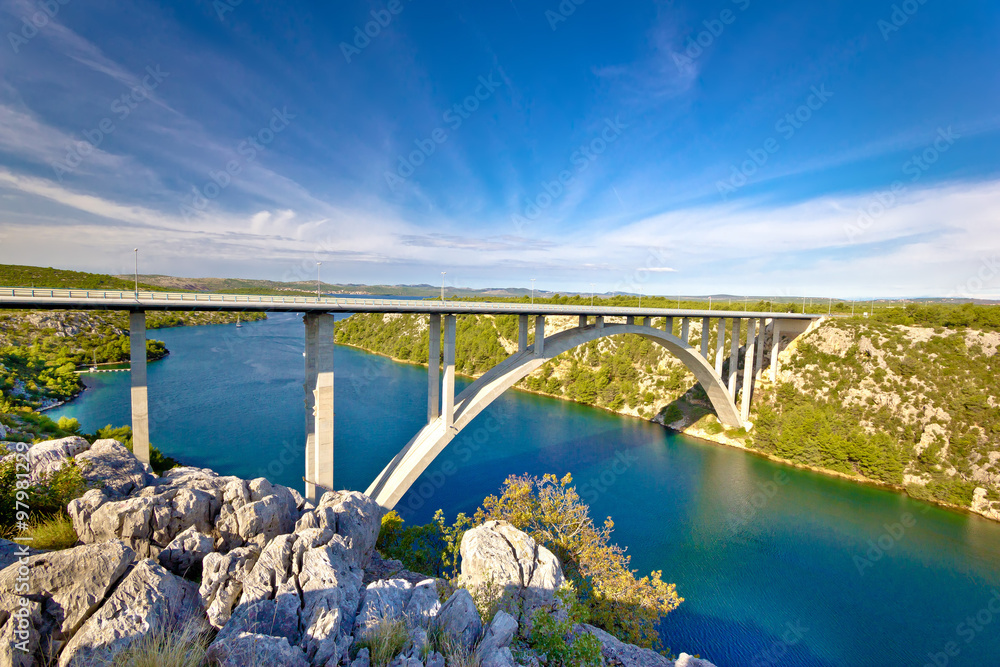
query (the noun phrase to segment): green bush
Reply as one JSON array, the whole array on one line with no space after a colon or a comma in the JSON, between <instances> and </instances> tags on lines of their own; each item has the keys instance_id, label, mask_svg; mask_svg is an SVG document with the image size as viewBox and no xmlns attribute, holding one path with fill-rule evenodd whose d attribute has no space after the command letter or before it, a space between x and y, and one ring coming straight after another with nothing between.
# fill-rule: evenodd
<instances>
[{"instance_id":1,"label":"green bush","mask_svg":"<svg viewBox=\"0 0 1000 667\"><path fill-rule=\"evenodd\" d=\"M586 623L589 619L587 609L578 602L571 587L565 587L556 592L566 614L553 614L541 609L537 610L532 616L532 626L529 644L538 654L546 656L546 664L555 667L598 667L603 664L601 643L593 634L583 633L574 637L572 629L575 624Z\"/></svg>"}]
</instances>

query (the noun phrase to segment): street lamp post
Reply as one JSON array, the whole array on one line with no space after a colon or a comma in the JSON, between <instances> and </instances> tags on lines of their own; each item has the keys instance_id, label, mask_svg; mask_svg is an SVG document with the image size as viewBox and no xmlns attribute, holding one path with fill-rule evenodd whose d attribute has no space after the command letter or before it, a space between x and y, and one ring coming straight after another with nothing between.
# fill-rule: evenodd
<instances>
[{"instance_id":1,"label":"street lamp post","mask_svg":"<svg viewBox=\"0 0 1000 667\"><path fill-rule=\"evenodd\" d=\"M592 283L590 285L592 289L591 301L591 305L593 308L594 302L594 297L595 285L596 284Z\"/></svg>"},{"instance_id":2,"label":"street lamp post","mask_svg":"<svg viewBox=\"0 0 1000 667\"><path fill-rule=\"evenodd\" d=\"M639 306L638 306L641 310L642 292L642 286L639 286Z\"/></svg>"},{"instance_id":3,"label":"street lamp post","mask_svg":"<svg viewBox=\"0 0 1000 667\"><path fill-rule=\"evenodd\" d=\"M441 297L440 299L442 303L444 302L444 298L445 280L446 272L441 272L442 279L441 288Z\"/></svg>"},{"instance_id":4,"label":"street lamp post","mask_svg":"<svg viewBox=\"0 0 1000 667\"><path fill-rule=\"evenodd\" d=\"M531 288L531 304L533 305L534 294L535 288L535 283L536 279L532 278L534 279L530 279L532 287Z\"/></svg>"},{"instance_id":5,"label":"street lamp post","mask_svg":"<svg viewBox=\"0 0 1000 667\"><path fill-rule=\"evenodd\" d=\"M138 299L138 248L134 248L135 258L135 295L137 301Z\"/></svg>"},{"instance_id":6,"label":"street lamp post","mask_svg":"<svg viewBox=\"0 0 1000 667\"><path fill-rule=\"evenodd\" d=\"M320 269L322 262L317 262L317 300L321 299L320 298L321 288Z\"/></svg>"}]
</instances>

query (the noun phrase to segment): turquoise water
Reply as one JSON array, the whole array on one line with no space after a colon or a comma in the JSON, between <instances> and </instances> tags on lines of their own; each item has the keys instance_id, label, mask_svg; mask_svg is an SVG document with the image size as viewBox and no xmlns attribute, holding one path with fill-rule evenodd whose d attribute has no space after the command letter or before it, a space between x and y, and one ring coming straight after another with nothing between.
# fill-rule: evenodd
<instances>
[{"instance_id":1,"label":"turquoise water","mask_svg":"<svg viewBox=\"0 0 1000 667\"><path fill-rule=\"evenodd\" d=\"M629 547L633 567L643 572L659 569L687 600L663 624L664 643L674 650L698 653L722 667L749 665L859 666L868 665L1000 666L1000 524L941 510L898 495L799 470L785 468L743 452L668 433L655 425L544 397L509 391L459 436L403 499L398 510L410 521L426 521L436 509L470 512L511 473L571 473L596 518L614 517L616 541ZM172 354L148 367L153 444L184 462L244 477L261 476L302 489L304 429L303 382L303 327L299 316L277 315L265 322L158 330L151 335L165 341ZM339 346L336 351L336 485L362 490L421 426L426 414L426 370ZM128 374L104 373L84 376L88 389L79 399L51 413L79 418L85 430L129 422Z\"/></svg>"}]
</instances>

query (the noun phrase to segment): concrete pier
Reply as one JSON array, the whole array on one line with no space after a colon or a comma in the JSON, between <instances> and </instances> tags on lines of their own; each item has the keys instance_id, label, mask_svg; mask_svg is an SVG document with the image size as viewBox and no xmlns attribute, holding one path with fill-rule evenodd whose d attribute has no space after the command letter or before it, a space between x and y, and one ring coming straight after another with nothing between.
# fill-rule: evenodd
<instances>
[{"instance_id":1,"label":"concrete pier","mask_svg":"<svg viewBox=\"0 0 1000 667\"><path fill-rule=\"evenodd\" d=\"M755 389L756 383L760 378L763 371L763 357L765 340L766 326L766 318L760 318L756 345L755 350L756 357L755 362L753 380L753 384L751 388L751 394Z\"/></svg>"},{"instance_id":2,"label":"concrete pier","mask_svg":"<svg viewBox=\"0 0 1000 667\"><path fill-rule=\"evenodd\" d=\"M542 356L544 352L545 332L545 317L540 315L535 317L535 326L534 349L535 356Z\"/></svg>"},{"instance_id":3,"label":"concrete pier","mask_svg":"<svg viewBox=\"0 0 1000 667\"><path fill-rule=\"evenodd\" d=\"M586 327L588 324L588 317L585 315L580 315L578 319L578 326L581 327Z\"/></svg>"},{"instance_id":4,"label":"concrete pier","mask_svg":"<svg viewBox=\"0 0 1000 667\"><path fill-rule=\"evenodd\" d=\"M726 318L719 318L717 326L717 342L715 368L717 375L721 377L724 361L724 353L726 326Z\"/></svg>"},{"instance_id":5,"label":"concrete pier","mask_svg":"<svg viewBox=\"0 0 1000 667\"><path fill-rule=\"evenodd\" d=\"M528 342L528 315L523 314L518 316L518 323L519 327L518 332L518 352L523 352L527 350Z\"/></svg>"},{"instance_id":6,"label":"concrete pier","mask_svg":"<svg viewBox=\"0 0 1000 667\"><path fill-rule=\"evenodd\" d=\"M772 337L771 356L770 360L771 364L771 379L772 383L777 382L778 372L778 358L780 350L780 344L781 328L780 326L781 320L775 318L772 322Z\"/></svg>"},{"instance_id":7,"label":"concrete pier","mask_svg":"<svg viewBox=\"0 0 1000 667\"><path fill-rule=\"evenodd\" d=\"M671 334L673 333L674 319L673 317L665 317L665 329L666 333Z\"/></svg>"},{"instance_id":8,"label":"concrete pier","mask_svg":"<svg viewBox=\"0 0 1000 667\"><path fill-rule=\"evenodd\" d=\"M747 320L746 347L744 359L743 380L741 394L741 418L743 422L746 422L749 416L750 403L754 371L755 357L755 344L757 337L756 328L757 320L751 318Z\"/></svg>"},{"instance_id":9,"label":"concrete pier","mask_svg":"<svg viewBox=\"0 0 1000 667\"><path fill-rule=\"evenodd\" d=\"M444 339L444 375L443 390L442 413L446 430L450 429L453 424L454 418L455 384L455 364L456 356L455 352L456 340L456 315L446 315L444 319L445 328Z\"/></svg>"},{"instance_id":10,"label":"concrete pier","mask_svg":"<svg viewBox=\"0 0 1000 667\"><path fill-rule=\"evenodd\" d=\"M133 437L133 453L141 461L147 464L150 460L150 449L148 407L145 311L132 311L129 318L130 327L131 416Z\"/></svg>"},{"instance_id":11,"label":"concrete pier","mask_svg":"<svg viewBox=\"0 0 1000 667\"><path fill-rule=\"evenodd\" d=\"M304 315L305 333L305 364L306 446L305 485L306 498L312 502L317 502L324 492L334 488L334 318L331 314L311 314Z\"/></svg>"},{"instance_id":12,"label":"concrete pier","mask_svg":"<svg viewBox=\"0 0 1000 667\"><path fill-rule=\"evenodd\" d=\"M689 345L690 322L690 318L684 317L686 318L682 318L681 331L681 339L685 345Z\"/></svg>"},{"instance_id":13,"label":"concrete pier","mask_svg":"<svg viewBox=\"0 0 1000 667\"><path fill-rule=\"evenodd\" d=\"M710 317L704 317L702 320L701 347L701 353L705 360L709 358Z\"/></svg>"},{"instance_id":14,"label":"concrete pier","mask_svg":"<svg viewBox=\"0 0 1000 667\"><path fill-rule=\"evenodd\" d=\"M740 344L741 319L734 318L731 336L731 348L728 378L728 388L734 402L736 398L736 390L738 367L738 359Z\"/></svg>"},{"instance_id":15,"label":"concrete pier","mask_svg":"<svg viewBox=\"0 0 1000 667\"><path fill-rule=\"evenodd\" d=\"M441 342L441 314L431 313L429 323L429 347L428 370L428 424L440 415L441 402L440 391L441 386L440 377Z\"/></svg>"}]
</instances>

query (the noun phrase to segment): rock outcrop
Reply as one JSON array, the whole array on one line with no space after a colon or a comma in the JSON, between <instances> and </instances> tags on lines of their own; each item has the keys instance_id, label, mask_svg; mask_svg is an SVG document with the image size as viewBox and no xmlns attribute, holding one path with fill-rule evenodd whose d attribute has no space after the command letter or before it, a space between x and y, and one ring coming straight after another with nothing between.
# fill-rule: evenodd
<instances>
[{"instance_id":1,"label":"rock outcrop","mask_svg":"<svg viewBox=\"0 0 1000 667\"><path fill-rule=\"evenodd\" d=\"M58 667L81 667L110 662L119 653L137 640L154 633L169 633L207 626L198 596L196 585L171 573L150 559L146 559L139 562L129 575L121 582L108 600L84 623L61 653Z\"/></svg>"},{"instance_id":2,"label":"rock outcrop","mask_svg":"<svg viewBox=\"0 0 1000 667\"><path fill-rule=\"evenodd\" d=\"M519 622L523 637L530 633L532 615L538 610L556 610L555 591L562 585L564 578L558 559L547 549L539 545L529 536L508 523L500 521L489 521L466 532L461 540L461 583L472 590L487 590L494 587L503 591L519 611Z\"/></svg>"},{"instance_id":3,"label":"rock outcrop","mask_svg":"<svg viewBox=\"0 0 1000 667\"><path fill-rule=\"evenodd\" d=\"M28 478L34 483L39 482L59 470L75 457L89 449L91 445L87 440L77 435L64 438L41 442L31 446L27 453L30 477Z\"/></svg>"},{"instance_id":4,"label":"rock outcrop","mask_svg":"<svg viewBox=\"0 0 1000 667\"><path fill-rule=\"evenodd\" d=\"M390 667L437 667L474 662L482 667L517 667L526 645L513 643L530 628L532 613L563 614L554 595L564 578L556 556L508 523L492 521L466 532L461 544L462 562L460 584L442 605L440 593L452 584L407 571L400 562L384 559L374 550L384 510L361 492L327 492L314 507L295 492L262 479L243 480L196 468L176 468L156 478L116 440L102 440L89 447L72 438L44 443L35 456L45 470L57 470L75 457L84 475L101 486L70 503L68 510L83 545L55 553L32 553L15 544L0 542L0 590L0 665L35 665L57 659L59 667L109 664L139 642L215 635L207 651L208 662L226 667L259 664L287 667L371 667L373 659L367 648L351 646L406 629ZM608 665L674 665L661 655L625 644L591 626L576 626L573 632L597 635ZM501 606L485 626L473 595L495 596ZM526 663L538 666L538 657L528 652ZM676 664L703 667L710 663L691 661ZM17 590L27 570L28 589Z\"/></svg>"}]
</instances>

